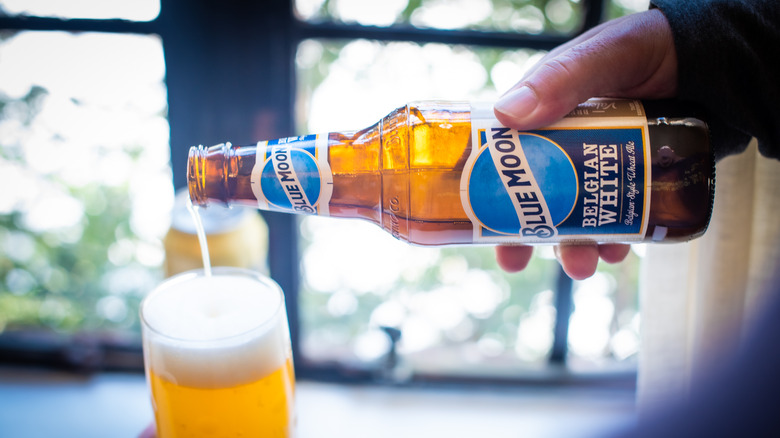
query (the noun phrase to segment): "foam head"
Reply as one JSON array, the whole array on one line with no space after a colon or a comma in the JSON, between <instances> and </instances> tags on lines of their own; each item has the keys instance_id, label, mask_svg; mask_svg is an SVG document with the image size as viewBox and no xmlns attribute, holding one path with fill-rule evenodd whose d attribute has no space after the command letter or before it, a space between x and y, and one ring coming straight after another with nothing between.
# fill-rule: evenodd
<instances>
[{"instance_id":1,"label":"foam head","mask_svg":"<svg viewBox=\"0 0 780 438\"><path fill-rule=\"evenodd\" d=\"M258 380L282 367L290 354L288 329L282 293L278 286L270 280L232 270L216 270L213 276L208 277L191 272L174 277L160 285L142 303L141 312L144 329L144 345L147 370L171 382L191 387L212 388L229 387Z\"/></svg>"}]
</instances>

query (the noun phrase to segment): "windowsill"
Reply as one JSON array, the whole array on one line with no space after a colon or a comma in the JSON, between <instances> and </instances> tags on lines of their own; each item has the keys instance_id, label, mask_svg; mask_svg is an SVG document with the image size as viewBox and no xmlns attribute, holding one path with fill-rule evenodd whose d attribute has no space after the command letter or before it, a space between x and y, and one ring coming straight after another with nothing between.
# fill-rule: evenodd
<instances>
[{"instance_id":1,"label":"windowsill","mask_svg":"<svg viewBox=\"0 0 780 438\"><path fill-rule=\"evenodd\" d=\"M353 386L302 381L297 384L298 438L401 437L431 437L438 436L461 437L490 436L494 438L524 436L539 438L590 436L632 423L634 416L634 391L622 388L615 389L544 387L489 389L400 388L376 386ZM109 373L81 376L66 373L14 368L0 368L0 428L6 437L134 437L152 420L152 413L144 377L137 374Z\"/></svg>"}]
</instances>

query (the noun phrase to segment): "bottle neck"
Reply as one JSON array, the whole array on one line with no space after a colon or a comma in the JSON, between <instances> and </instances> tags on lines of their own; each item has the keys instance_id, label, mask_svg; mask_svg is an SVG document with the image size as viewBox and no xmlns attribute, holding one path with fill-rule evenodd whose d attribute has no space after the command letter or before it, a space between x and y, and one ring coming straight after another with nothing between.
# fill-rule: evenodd
<instances>
[{"instance_id":1,"label":"bottle neck","mask_svg":"<svg viewBox=\"0 0 780 438\"><path fill-rule=\"evenodd\" d=\"M189 151L187 177L189 194L193 205L206 206L215 201L219 201L227 205L229 201L227 174L229 157L231 148L230 143L224 143L215 146L205 147L201 145L191 147Z\"/></svg>"}]
</instances>

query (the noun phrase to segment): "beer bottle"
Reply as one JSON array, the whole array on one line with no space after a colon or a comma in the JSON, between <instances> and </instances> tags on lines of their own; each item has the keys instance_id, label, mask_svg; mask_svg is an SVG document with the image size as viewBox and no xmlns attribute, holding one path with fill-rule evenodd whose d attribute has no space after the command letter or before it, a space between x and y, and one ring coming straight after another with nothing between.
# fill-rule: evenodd
<instances>
[{"instance_id":1,"label":"beer bottle","mask_svg":"<svg viewBox=\"0 0 780 438\"><path fill-rule=\"evenodd\" d=\"M215 202L247 205L267 210L369 220L399 239L418 245L490 243L554 243L564 241L629 242L649 241L674 242L696 238L706 230L711 213L714 191L714 161L710 148L708 127L702 119L669 102L598 98L585 102L557 123L543 129L519 131L502 126L493 116L492 105L430 101L412 103L397 109L366 129L263 141L251 146L216 145L191 147L188 162L188 187L193 204L204 206Z\"/></svg>"}]
</instances>

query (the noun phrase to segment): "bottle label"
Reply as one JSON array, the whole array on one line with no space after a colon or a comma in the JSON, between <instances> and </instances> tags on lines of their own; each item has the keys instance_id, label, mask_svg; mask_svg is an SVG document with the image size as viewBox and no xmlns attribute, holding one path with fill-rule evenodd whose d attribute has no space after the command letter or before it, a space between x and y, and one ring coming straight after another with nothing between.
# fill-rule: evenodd
<instances>
[{"instance_id":1,"label":"bottle label","mask_svg":"<svg viewBox=\"0 0 780 438\"><path fill-rule=\"evenodd\" d=\"M647 122L641 102L621 99L592 99L580 106L556 124L535 131L519 131L502 126L495 118L491 106L472 105L472 150L463 172L460 188L463 206L474 226L473 242L492 243L549 243L565 240L632 241L644 240L649 210L650 176Z\"/></svg>"},{"instance_id":2,"label":"bottle label","mask_svg":"<svg viewBox=\"0 0 780 438\"><path fill-rule=\"evenodd\" d=\"M251 178L252 189L258 201L259 209L293 213L329 215L328 207L332 192L332 175L327 158L327 135L309 135L259 142L257 146L257 155Z\"/></svg>"}]
</instances>

